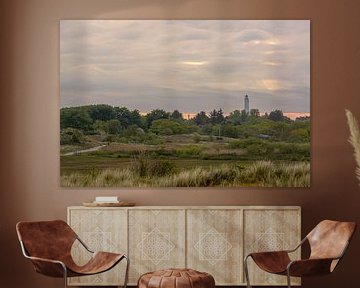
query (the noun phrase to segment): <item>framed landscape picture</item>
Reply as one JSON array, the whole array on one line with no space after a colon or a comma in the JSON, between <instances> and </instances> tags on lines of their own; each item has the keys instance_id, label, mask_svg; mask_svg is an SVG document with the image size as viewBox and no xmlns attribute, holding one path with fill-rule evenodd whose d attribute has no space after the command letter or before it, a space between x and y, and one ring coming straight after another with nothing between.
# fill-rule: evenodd
<instances>
[{"instance_id":1,"label":"framed landscape picture","mask_svg":"<svg viewBox=\"0 0 360 288\"><path fill-rule=\"evenodd\" d=\"M66 187L310 187L310 20L60 20L60 184Z\"/></svg>"}]
</instances>

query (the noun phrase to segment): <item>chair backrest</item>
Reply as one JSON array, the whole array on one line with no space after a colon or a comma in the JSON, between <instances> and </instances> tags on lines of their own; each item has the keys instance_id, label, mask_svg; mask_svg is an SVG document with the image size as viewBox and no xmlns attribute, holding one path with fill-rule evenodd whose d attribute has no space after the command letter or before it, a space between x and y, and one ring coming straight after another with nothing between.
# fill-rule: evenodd
<instances>
[{"instance_id":1,"label":"chair backrest","mask_svg":"<svg viewBox=\"0 0 360 288\"><path fill-rule=\"evenodd\" d=\"M21 222L17 223L16 228L19 240L22 241L27 252L31 256L43 258L60 260L69 257L73 243L76 239L76 234L67 223L61 220L55 220L53 221L27 222Z\"/></svg>"},{"instance_id":2,"label":"chair backrest","mask_svg":"<svg viewBox=\"0 0 360 288\"><path fill-rule=\"evenodd\" d=\"M328 220L324 220L317 225L307 236L310 245L311 251L310 258L336 258L342 256L345 250L355 231L356 227L356 223L352 222L341 222ZM337 261L335 265L333 268L337 265Z\"/></svg>"}]
</instances>

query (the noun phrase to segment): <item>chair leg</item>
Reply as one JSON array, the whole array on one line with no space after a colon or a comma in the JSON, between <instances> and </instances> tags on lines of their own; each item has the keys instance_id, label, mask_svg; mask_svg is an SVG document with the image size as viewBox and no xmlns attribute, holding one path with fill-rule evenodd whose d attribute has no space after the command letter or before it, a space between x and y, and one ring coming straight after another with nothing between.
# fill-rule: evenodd
<instances>
[{"instance_id":1,"label":"chair leg","mask_svg":"<svg viewBox=\"0 0 360 288\"><path fill-rule=\"evenodd\" d=\"M245 276L247 287L247 288L251 288L249 277L248 269L247 260L250 255L247 255L244 259L244 270Z\"/></svg>"},{"instance_id":2,"label":"chair leg","mask_svg":"<svg viewBox=\"0 0 360 288\"><path fill-rule=\"evenodd\" d=\"M64 277L64 288L67 288L68 287L67 282L67 271L66 266L62 264L64 271L63 275L64 275L63 279Z\"/></svg>"},{"instance_id":3,"label":"chair leg","mask_svg":"<svg viewBox=\"0 0 360 288\"><path fill-rule=\"evenodd\" d=\"M289 269L287 269L287 280L288 288L291 288L291 280L290 276Z\"/></svg>"},{"instance_id":4,"label":"chair leg","mask_svg":"<svg viewBox=\"0 0 360 288\"><path fill-rule=\"evenodd\" d=\"M130 260L125 254L124 258L126 259L126 270L125 275L124 284L123 288L127 288L127 284L128 280L129 268Z\"/></svg>"}]
</instances>

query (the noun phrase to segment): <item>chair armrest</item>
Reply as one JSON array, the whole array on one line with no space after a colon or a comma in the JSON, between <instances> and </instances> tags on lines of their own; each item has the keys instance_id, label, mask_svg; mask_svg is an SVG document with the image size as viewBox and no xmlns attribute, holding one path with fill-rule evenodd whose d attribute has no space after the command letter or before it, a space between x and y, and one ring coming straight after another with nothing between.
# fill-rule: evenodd
<instances>
[{"instance_id":1,"label":"chair armrest","mask_svg":"<svg viewBox=\"0 0 360 288\"><path fill-rule=\"evenodd\" d=\"M27 256L25 257L33 261L47 262L55 264L59 264L64 267L66 267L64 263L62 261L51 259L43 258L39 257Z\"/></svg>"},{"instance_id":2,"label":"chair armrest","mask_svg":"<svg viewBox=\"0 0 360 288\"><path fill-rule=\"evenodd\" d=\"M22 241L20 241L22 252L25 258L30 259L33 265L34 265L35 271L41 274L42 274L53 277L66 277L67 273L67 269L65 264L61 261L53 259L48 259L39 257L31 256L28 254Z\"/></svg>"},{"instance_id":3,"label":"chair armrest","mask_svg":"<svg viewBox=\"0 0 360 288\"><path fill-rule=\"evenodd\" d=\"M30 256L24 256L29 259L30 259L34 266L36 272L40 273L41 274L53 277L63 277L67 275L67 270L66 266L62 261Z\"/></svg>"},{"instance_id":4,"label":"chair armrest","mask_svg":"<svg viewBox=\"0 0 360 288\"><path fill-rule=\"evenodd\" d=\"M319 258L317 259L307 259L291 261L287 266L287 270L290 276L297 276L297 277L317 275L328 274L332 272L332 265L333 261L337 262L339 258Z\"/></svg>"},{"instance_id":5,"label":"chair armrest","mask_svg":"<svg viewBox=\"0 0 360 288\"><path fill-rule=\"evenodd\" d=\"M290 253L294 252L304 244L307 240L306 236L305 238L303 238L299 244L294 248L289 250L284 250L289 253Z\"/></svg>"},{"instance_id":6,"label":"chair armrest","mask_svg":"<svg viewBox=\"0 0 360 288\"><path fill-rule=\"evenodd\" d=\"M88 252L92 253L96 253L90 249L79 237L80 236L76 235L76 238Z\"/></svg>"}]
</instances>

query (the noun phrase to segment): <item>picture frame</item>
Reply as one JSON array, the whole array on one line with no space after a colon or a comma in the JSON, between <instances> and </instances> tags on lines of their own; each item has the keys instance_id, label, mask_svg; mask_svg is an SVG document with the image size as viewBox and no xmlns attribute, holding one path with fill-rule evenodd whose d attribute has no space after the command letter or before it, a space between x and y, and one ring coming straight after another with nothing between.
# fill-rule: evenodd
<instances>
[{"instance_id":1,"label":"picture frame","mask_svg":"<svg viewBox=\"0 0 360 288\"><path fill-rule=\"evenodd\" d=\"M60 181L62 187L310 187L310 20L60 20Z\"/></svg>"}]
</instances>

